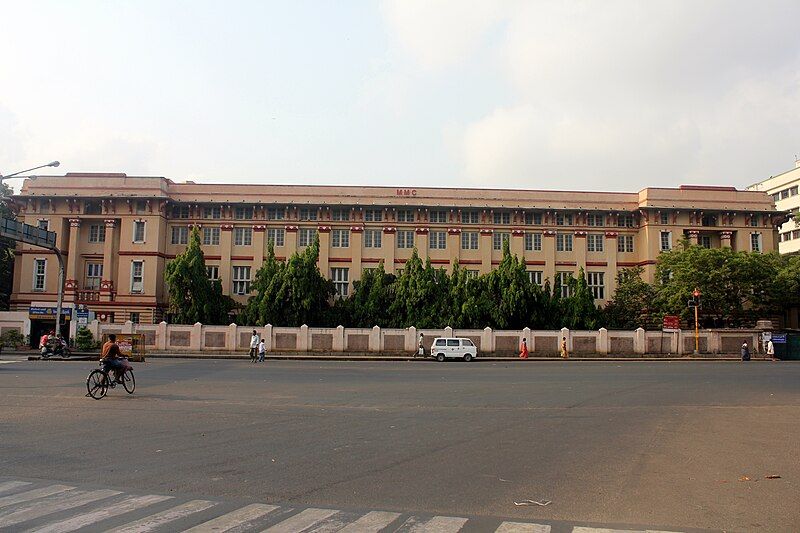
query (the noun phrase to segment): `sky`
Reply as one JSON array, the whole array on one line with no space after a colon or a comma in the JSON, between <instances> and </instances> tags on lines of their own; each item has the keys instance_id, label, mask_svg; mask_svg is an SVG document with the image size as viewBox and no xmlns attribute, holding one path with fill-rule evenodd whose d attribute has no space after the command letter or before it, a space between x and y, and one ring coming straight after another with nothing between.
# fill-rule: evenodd
<instances>
[{"instance_id":1,"label":"sky","mask_svg":"<svg viewBox=\"0 0 800 533\"><path fill-rule=\"evenodd\" d=\"M7 174L53 160L62 161L54 173L90 171L164 176L177 181L418 186L635 191L645 187L703 184L744 186L792 168L800 149L800 3L796 0L680 1L391 0L177 1L0 0L4 28L0 54L0 173Z\"/></svg>"}]
</instances>

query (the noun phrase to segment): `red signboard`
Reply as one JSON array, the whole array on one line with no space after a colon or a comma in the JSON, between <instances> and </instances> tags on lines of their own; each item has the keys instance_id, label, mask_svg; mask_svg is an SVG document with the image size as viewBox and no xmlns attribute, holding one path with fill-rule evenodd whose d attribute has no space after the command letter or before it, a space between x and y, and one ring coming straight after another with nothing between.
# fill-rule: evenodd
<instances>
[{"instance_id":1,"label":"red signboard","mask_svg":"<svg viewBox=\"0 0 800 533\"><path fill-rule=\"evenodd\" d=\"M680 331L680 316L666 315L663 318L663 331L670 332Z\"/></svg>"}]
</instances>

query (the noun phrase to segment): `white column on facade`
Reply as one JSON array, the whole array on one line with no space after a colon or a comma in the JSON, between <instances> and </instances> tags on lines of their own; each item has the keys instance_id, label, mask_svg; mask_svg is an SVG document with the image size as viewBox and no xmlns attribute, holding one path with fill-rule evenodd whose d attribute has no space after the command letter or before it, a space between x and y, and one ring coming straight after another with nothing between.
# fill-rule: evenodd
<instances>
[{"instance_id":1,"label":"white column on facade","mask_svg":"<svg viewBox=\"0 0 800 533\"><path fill-rule=\"evenodd\" d=\"M115 250L116 228L116 219L104 219L105 229L105 238L103 250L103 271L100 286L100 299L103 301L111 301L115 285L114 281L116 278L116 258Z\"/></svg>"},{"instance_id":2,"label":"white column on facade","mask_svg":"<svg viewBox=\"0 0 800 533\"><path fill-rule=\"evenodd\" d=\"M81 220L77 218L70 218L69 221L70 228L68 254L66 269L66 278L64 288L66 292L74 292L78 287L78 269L80 230Z\"/></svg>"}]
</instances>

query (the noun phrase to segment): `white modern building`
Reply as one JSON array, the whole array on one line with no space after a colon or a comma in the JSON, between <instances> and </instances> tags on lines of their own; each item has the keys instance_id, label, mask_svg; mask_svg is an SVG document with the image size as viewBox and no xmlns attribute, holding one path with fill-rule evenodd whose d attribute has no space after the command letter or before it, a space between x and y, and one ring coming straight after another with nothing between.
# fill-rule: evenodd
<instances>
[{"instance_id":1,"label":"white modern building","mask_svg":"<svg viewBox=\"0 0 800 533\"><path fill-rule=\"evenodd\" d=\"M796 254L800 253L800 206L800 158L795 163L795 168L749 186L748 190L765 192L771 195L775 202L776 209L780 211L791 212L795 217L779 226L778 247L780 254Z\"/></svg>"}]
</instances>

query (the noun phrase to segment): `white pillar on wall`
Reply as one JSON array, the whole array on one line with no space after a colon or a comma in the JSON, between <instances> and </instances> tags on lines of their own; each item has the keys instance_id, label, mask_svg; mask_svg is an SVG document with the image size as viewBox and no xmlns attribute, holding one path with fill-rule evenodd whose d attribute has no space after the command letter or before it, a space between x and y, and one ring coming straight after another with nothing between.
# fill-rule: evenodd
<instances>
[{"instance_id":1,"label":"white pillar on wall","mask_svg":"<svg viewBox=\"0 0 800 533\"><path fill-rule=\"evenodd\" d=\"M490 327L486 327L482 332L481 337L481 352L492 353L494 352L494 336L493 331Z\"/></svg>"},{"instance_id":2,"label":"white pillar on wall","mask_svg":"<svg viewBox=\"0 0 800 533\"><path fill-rule=\"evenodd\" d=\"M405 351L413 352L416 353L418 348L418 336L416 326L412 326L406 329L405 338L404 345L405 343Z\"/></svg>"},{"instance_id":3,"label":"white pillar on wall","mask_svg":"<svg viewBox=\"0 0 800 533\"><path fill-rule=\"evenodd\" d=\"M332 351L337 352L344 352L344 327L340 325L335 329L332 341Z\"/></svg>"},{"instance_id":4,"label":"white pillar on wall","mask_svg":"<svg viewBox=\"0 0 800 533\"><path fill-rule=\"evenodd\" d=\"M156 349L164 352L167 348L167 324L165 321L161 321L156 327L155 342Z\"/></svg>"},{"instance_id":5,"label":"white pillar on wall","mask_svg":"<svg viewBox=\"0 0 800 533\"><path fill-rule=\"evenodd\" d=\"M262 339L266 340L265 341L265 347L266 351L272 351L274 346L273 339L273 326L270 324L268 324L263 327Z\"/></svg>"},{"instance_id":6,"label":"white pillar on wall","mask_svg":"<svg viewBox=\"0 0 800 533\"><path fill-rule=\"evenodd\" d=\"M309 347L309 329L307 325L303 324L299 329L297 336L297 341L296 346L297 350L303 352L308 351Z\"/></svg>"},{"instance_id":7,"label":"white pillar on wall","mask_svg":"<svg viewBox=\"0 0 800 533\"><path fill-rule=\"evenodd\" d=\"M373 352L377 352L381 351L380 341L381 337L381 332L380 327L376 325L372 329L369 335L368 346L368 351Z\"/></svg>"},{"instance_id":8,"label":"white pillar on wall","mask_svg":"<svg viewBox=\"0 0 800 533\"><path fill-rule=\"evenodd\" d=\"M646 354L646 341L645 330L639 327L634 333L634 352L637 354Z\"/></svg>"},{"instance_id":9,"label":"white pillar on wall","mask_svg":"<svg viewBox=\"0 0 800 533\"><path fill-rule=\"evenodd\" d=\"M237 346L237 325L233 323L228 326L226 334L226 338L225 347L227 351L235 351Z\"/></svg>"},{"instance_id":10,"label":"white pillar on wall","mask_svg":"<svg viewBox=\"0 0 800 533\"><path fill-rule=\"evenodd\" d=\"M192 326L192 329L190 335L190 350L194 350L199 351L202 349L202 324L198 322Z\"/></svg>"},{"instance_id":11,"label":"white pillar on wall","mask_svg":"<svg viewBox=\"0 0 800 533\"><path fill-rule=\"evenodd\" d=\"M601 328L598 333L597 339L596 348L597 353L605 355L609 354L609 339L608 332L606 328Z\"/></svg>"}]
</instances>

